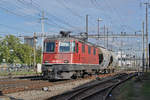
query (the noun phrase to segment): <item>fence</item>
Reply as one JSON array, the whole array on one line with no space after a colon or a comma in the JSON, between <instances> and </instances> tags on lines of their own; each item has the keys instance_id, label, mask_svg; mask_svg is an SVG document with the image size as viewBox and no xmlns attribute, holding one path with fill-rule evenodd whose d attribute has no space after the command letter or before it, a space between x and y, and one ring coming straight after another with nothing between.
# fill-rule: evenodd
<instances>
[{"instance_id":1,"label":"fence","mask_svg":"<svg viewBox=\"0 0 150 100\"><path fill-rule=\"evenodd\" d=\"M2 64L4 65L0 65L0 76L14 75L21 75L32 74L36 73L33 69L33 67L27 66L21 66L23 65L19 66L14 66L7 64Z\"/></svg>"}]
</instances>

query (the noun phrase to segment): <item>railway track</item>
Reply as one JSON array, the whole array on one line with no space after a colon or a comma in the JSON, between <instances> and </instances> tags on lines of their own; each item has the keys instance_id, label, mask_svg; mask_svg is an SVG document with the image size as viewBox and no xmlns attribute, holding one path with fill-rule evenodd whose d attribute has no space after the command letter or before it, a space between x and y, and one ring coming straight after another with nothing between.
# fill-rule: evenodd
<instances>
[{"instance_id":1,"label":"railway track","mask_svg":"<svg viewBox=\"0 0 150 100\"><path fill-rule=\"evenodd\" d=\"M112 90L113 89L118 85L137 75L136 73L129 74L123 73L125 74L119 74L107 79L100 81L96 81L94 82L83 86L75 89L71 91L58 95L48 99L46 100L106 100Z\"/></svg>"},{"instance_id":2,"label":"railway track","mask_svg":"<svg viewBox=\"0 0 150 100\"><path fill-rule=\"evenodd\" d=\"M9 78L11 79L6 78L8 79L0 79L0 91L2 94L6 94L11 93L23 91L30 90L43 89L41 88L46 87L60 84L64 84L70 82L85 80L90 78L92 79L96 79L94 78L98 77L102 78L112 76L116 74L114 73L112 74L108 74L96 76L89 77L82 79L71 80L55 81L54 82L50 81L50 82L46 80L42 80L41 77L34 77L36 78L32 77L28 78L28 76L26 79L26 77L15 79L17 78L13 79Z\"/></svg>"}]
</instances>

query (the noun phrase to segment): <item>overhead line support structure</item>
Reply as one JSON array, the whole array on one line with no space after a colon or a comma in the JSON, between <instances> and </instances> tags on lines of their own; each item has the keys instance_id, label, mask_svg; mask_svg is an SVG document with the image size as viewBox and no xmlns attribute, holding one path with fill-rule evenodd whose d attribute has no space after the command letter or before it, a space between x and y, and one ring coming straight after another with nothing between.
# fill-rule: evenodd
<instances>
[{"instance_id":1,"label":"overhead line support structure","mask_svg":"<svg viewBox=\"0 0 150 100\"><path fill-rule=\"evenodd\" d=\"M33 40L33 47L34 51L33 49L34 57L34 70L36 70L36 40L37 36L36 38L36 33L34 33Z\"/></svg>"},{"instance_id":2,"label":"overhead line support structure","mask_svg":"<svg viewBox=\"0 0 150 100\"><path fill-rule=\"evenodd\" d=\"M108 37L109 31L107 26L107 28L107 50L108 48Z\"/></svg>"},{"instance_id":3,"label":"overhead line support structure","mask_svg":"<svg viewBox=\"0 0 150 100\"><path fill-rule=\"evenodd\" d=\"M88 38L133 38L142 37L142 34L109 34L106 36L107 35L95 34L88 34ZM72 35L75 37L80 38L82 36L78 35Z\"/></svg>"},{"instance_id":4,"label":"overhead line support structure","mask_svg":"<svg viewBox=\"0 0 150 100\"><path fill-rule=\"evenodd\" d=\"M86 32L88 35L88 15L86 15Z\"/></svg>"},{"instance_id":5,"label":"overhead line support structure","mask_svg":"<svg viewBox=\"0 0 150 100\"><path fill-rule=\"evenodd\" d=\"M98 18L97 22L98 20L98 33L97 33L99 37L100 33L100 21L102 21L102 19Z\"/></svg>"},{"instance_id":6,"label":"overhead line support structure","mask_svg":"<svg viewBox=\"0 0 150 100\"><path fill-rule=\"evenodd\" d=\"M106 32L105 28L105 24L104 27L104 36L105 36L105 32ZM105 37L104 38L104 48L105 46Z\"/></svg>"},{"instance_id":7,"label":"overhead line support structure","mask_svg":"<svg viewBox=\"0 0 150 100\"><path fill-rule=\"evenodd\" d=\"M122 32L120 33L122 34L106 34L108 35L100 34L88 34L87 38L107 38L108 41L108 38L141 38L143 35L143 37L147 35L141 34L135 34L131 33L133 34L126 33L126 34ZM39 34L36 34L36 38L46 38L44 37L51 38L58 38L62 36L59 35L47 35L51 33L47 32L46 31L44 35L40 32L36 32ZM73 37L81 39L84 37L80 35L70 35L70 37ZM107 49L110 49L108 47L108 43L107 45Z\"/></svg>"},{"instance_id":8,"label":"overhead line support structure","mask_svg":"<svg viewBox=\"0 0 150 100\"><path fill-rule=\"evenodd\" d=\"M143 22L142 25L143 23L142 32L142 72L144 72L145 63L144 58L145 58L144 55L145 57L144 52L144 47L145 49L144 40L144 20Z\"/></svg>"},{"instance_id":9,"label":"overhead line support structure","mask_svg":"<svg viewBox=\"0 0 150 100\"><path fill-rule=\"evenodd\" d=\"M148 68L149 65L148 60L149 62L148 50L149 52L148 41L148 7L150 4L150 3L146 2L147 3L144 3L146 7L146 13L145 17L146 25L146 73Z\"/></svg>"},{"instance_id":10,"label":"overhead line support structure","mask_svg":"<svg viewBox=\"0 0 150 100\"><path fill-rule=\"evenodd\" d=\"M42 42L41 55L41 64L42 66L43 56L43 45L44 43L43 42L45 33L44 28L44 21L48 19L49 18L45 18L45 15L43 10L42 13L42 17L40 18L41 22L42 37L40 38L42 38Z\"/></svg>"}]
</instances>

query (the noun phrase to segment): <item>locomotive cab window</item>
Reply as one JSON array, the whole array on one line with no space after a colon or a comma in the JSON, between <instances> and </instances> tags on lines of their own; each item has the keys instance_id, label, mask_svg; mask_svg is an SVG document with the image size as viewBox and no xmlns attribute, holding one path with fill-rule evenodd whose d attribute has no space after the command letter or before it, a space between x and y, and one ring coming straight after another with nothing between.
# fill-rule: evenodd
<instances>
[{"instance_id":1,"label":"locomotive cab window","mask_svg":"<svg viewBox=\"0 0 150 100\"><path fill-rule=\"evenodd\" d=\"M59 45L59 52L70 52L70 42L60 42Z\"/></svg>"},{"instance_id":2,"label":"locomotive cab window","mask_svg":"<svg viewBox=\"0 0 150 100\"><path fill-rule=\"evenodd\" d=\"M55 42L47 42L43 45L45 45L45 52L54 52L55 50Z\"/></svg>"}]
</instances>

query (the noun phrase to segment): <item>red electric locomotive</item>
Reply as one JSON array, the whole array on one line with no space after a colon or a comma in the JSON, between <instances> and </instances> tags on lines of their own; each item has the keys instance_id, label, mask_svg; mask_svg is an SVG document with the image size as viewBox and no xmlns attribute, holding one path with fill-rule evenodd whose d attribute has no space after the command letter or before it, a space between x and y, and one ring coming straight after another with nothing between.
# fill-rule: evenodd
<instances>
[{"instance_id":1,"label":"red electric locomotive","mask_svg":"<svg viewBox=\"0 0 150 100\"><path fill-rule=\"evenodd\" d=\"M54 38L48 37L44 40L43 65L42 68L42 70L44 77L48 79L68 79L72 78L83 77L86 75L90 75L94 74L99 73L102 68L102 64L104 67L103 61L105 61L106 60L103 54L102 55L102 50L97 46L91 43L83 41L83 40L69 36L70 35L64 36L63 35L59 37L52 37ZM112 61L111 62L112 64ZM109 64L110 66L110 63Z\"/></svg>"}]
</instances>

